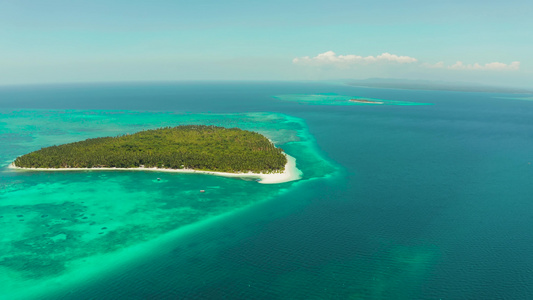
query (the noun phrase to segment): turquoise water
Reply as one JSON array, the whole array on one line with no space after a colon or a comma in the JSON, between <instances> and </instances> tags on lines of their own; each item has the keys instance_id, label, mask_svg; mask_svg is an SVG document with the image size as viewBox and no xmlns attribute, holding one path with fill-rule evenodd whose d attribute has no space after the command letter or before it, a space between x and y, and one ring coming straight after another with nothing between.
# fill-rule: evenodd
<instances>
[{"instance_id":1,"label":"turquoise water","mask_svg":"<svg viewBox=\"0 0 533 300\"><path fill-rule=\"evenodd\" d=\"M6 275L0 293L14 298L21 292L27 293L27 286L39 286L51 280L55 282L75 277L95 267L83 261L94 261L95 257L109 259L130 247L145 243L144 247L151 247L149 242L185 226L210 219L276 196L291 188L292 183L262 185L252 180L231 179L201 174L183 174L125 171L82 171L69 174L64 173L11 170L4 167L18 154L26 153L43 147L101 136L113 136L148 129L185 124L201 124L240 128L260 132L297 159L305 180L329 176L336 172L336 168L313 150L315 146L303 120L276 113L220 114L194 114L121 111L62 111L48 110L26 111L4 111L1 116L2 131L10 142L10 148L17 153L7 152L3 154L0 160L4 161L2 173L7 177L0 193L0 214L3 225L11 229L2 235L0 266ZM38 288L34 294L43 292Z\"/></svg>"},{"instance_id":2,"label":"turquoise water","mask_svg":"<svg viewBox=\"0 0 533 300\"><path fill-rule=\"evenodd\" d=\"M382 99L354 96L350 96L334 94L289 94L287 95L280 95L274 96L274 98L285 101L292 101L306 104L317 105L344 105L342 106L351 105L429 105L429 103L424 103L405 101ZM348 101L352 99L360 99L372 101L377 103L369 103Z\"/></svg>"},{"instance_id":3,"label":"turquoise water","mask_svg":"<svg viewBox=\"0 0 533 300\"><path fill-rule=\"evenodd\" d=\"M506 99L501 97L531 97L524 95L373 89L311 83L189 83L42 86L0 88L0 162L0 222L3 228L0 238L0 288L2 294L25 299L216 299L220 298L239 299L528 299L533 297L532 217L533 171L533 109L531 102ZM54 173L15 172L4 168L18 155L49 145L104 135L112 135L185 122L236 126L261 131L295 158L304 176L300 181L276 185L206 175L133 172L98 172ZM274 95L314 95L330 93L368 98L434 104L430 105L315 105L278 99Z\"/></svg>"}]
</instances>

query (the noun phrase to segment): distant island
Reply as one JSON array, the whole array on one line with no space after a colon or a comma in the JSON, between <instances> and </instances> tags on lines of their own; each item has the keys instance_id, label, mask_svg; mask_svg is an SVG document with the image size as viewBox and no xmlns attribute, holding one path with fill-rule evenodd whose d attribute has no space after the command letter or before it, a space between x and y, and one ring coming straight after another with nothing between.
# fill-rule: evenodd
<instances>
[{"instance_id":1,"label":"distant island","mask_svg":"<svg viewBox=\"0 0 533 300\"><path fill-rule=\"evenodd\" d=\"M83 141L44 148L19 157L13 162L12 167L16 168L50 170L99 169L130 169L138 168L142 169L199 171L210 172L267 174L286 173L285 167L288 163L288 156L283 153L282 149L275 147L271 141L261 134L236 128L229 128L201 125L186 125L174 127L168 127L111 137L92 138Z\"/></svg>"},{"instance_id":2,"label":"distant island","mask_svg":"<svg viewBox=\"0 0 533 300\"><path fill-rule=\"evenodd\" d=\"M348 101L353 102L361 103L378 104L382 104L385 102L376 101L365 99L351 99Z\"/></svg>"}]
</instances>

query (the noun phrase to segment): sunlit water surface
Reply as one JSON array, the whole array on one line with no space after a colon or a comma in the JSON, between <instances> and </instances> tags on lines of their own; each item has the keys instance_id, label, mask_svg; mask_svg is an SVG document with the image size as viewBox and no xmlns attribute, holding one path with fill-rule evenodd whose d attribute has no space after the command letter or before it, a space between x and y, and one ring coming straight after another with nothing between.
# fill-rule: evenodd
<instances>
[{"instance_id":1,"label":"sunlit water surface","mask_svg":"<svg viewBox=\"0 0 533 300\"><path fill-rule=\"evenodd\" d=\"M506 98L523 98L529 95L514 95L359 88L346 86L303 83L188 83L79 85L0 88L0 295L7 299L207 299L458 299L533 298L533 200L533 103ZM295 158L304 175L301 181L266 186L253 181L196 174L181 174L132 171L29 172L9 170L7 166L17 156L43 147L100 136L112 136L152 128L194 123L238 127L263 133ZM348 97L391 100L390 105L318 105L295 99L334 94ZM292 95L290 102L275 95ZM405 103L434 105L393 105Z\"/></svg>"}]
</instances>

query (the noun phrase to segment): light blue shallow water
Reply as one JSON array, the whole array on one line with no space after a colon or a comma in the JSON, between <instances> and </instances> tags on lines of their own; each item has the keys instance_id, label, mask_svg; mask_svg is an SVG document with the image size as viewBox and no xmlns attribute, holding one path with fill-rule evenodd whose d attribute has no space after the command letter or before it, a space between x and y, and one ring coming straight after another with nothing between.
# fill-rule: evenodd
<instances>
[{"instance_id":1,"label":"light blue shallow water","mask_svg":"<svg viewBox=\"0 0 533 300\"><path fill-rule=\"evenodd\" d=\"M327 94L299 94L277 95L274 98L285 101L291 101L303 104L318 105L338 105L342 106L361 105L365 106L372 105L400 105L404 106L415 105L430 105L430 103L426 103L394 100L380 99L361 97L353 95L341 95L333 93L329 93ZM370 102L357 102L352 100L367 100Z\"/></svg>"},{"instance_id":2,"label":"light blue shallow water","mask_svg":"<svg viewBox=\"0 0 533 300\"><path fill-rule=\"evenodd\" d=\"M503 98L520 95L374 89L301 83L209 83L44 86L0 88L0 165L5 166L18 155L53 144L186 122L224 124L262 131L294 157L305 175L302 181L271 186L240 180L201 175L124 172L23 173L0 170L0 221L3 228L0 241L0 289L4 295L23 295L29 298L70 299L222 298L275 299L439 299L473 298L478 299L525 299L533 297L532 216L533 172L533 103ZM329 93L356 97L425 103L434 105L394 106L321 106L272 98L276 95ZM196 192L206 186L205 196Z\"/></svg>"}]
</instances>

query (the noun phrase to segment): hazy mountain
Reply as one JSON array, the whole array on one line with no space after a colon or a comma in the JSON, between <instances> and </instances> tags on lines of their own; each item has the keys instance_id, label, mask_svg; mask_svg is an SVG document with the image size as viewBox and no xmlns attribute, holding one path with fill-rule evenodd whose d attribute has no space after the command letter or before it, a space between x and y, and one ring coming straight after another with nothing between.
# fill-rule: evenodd
<instances>
[{"instance_id":1,"label":"hazy mountain","mask_svg":"<svg viewBox=\"0 0 533 300\"><path fill-rule=\"evenodd\" d=\"M493 86L471 83L420 80L393 79L385 78L369 78L371 79L357 80L346 80L345 83L349 85L365 87L385 88L404 89L431 90L453 91L474 92L505 93L533 93L533 89Z\"/></svg>"}]
</instances>

